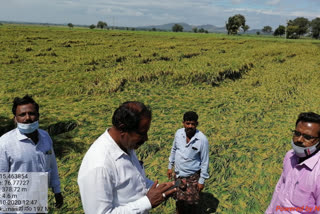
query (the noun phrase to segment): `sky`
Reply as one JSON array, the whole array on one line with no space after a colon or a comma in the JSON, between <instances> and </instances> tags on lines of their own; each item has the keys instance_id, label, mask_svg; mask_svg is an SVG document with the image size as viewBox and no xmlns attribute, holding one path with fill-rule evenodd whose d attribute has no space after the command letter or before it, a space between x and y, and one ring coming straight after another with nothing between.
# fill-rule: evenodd
<instances>
[{"instance_id":1,"label":"sky","mask_svg":"<svg viewBox=\"0 0 320 214\"><path fill-rule=\"evenodd\" d=\"M261 29L268 24L274 29L280 25L285 25L288 20L298 17L304 17L310 20L320 16L320 0L0 0L0 21L15 21L49 23L64 24L71 23L75 25L86 25L97 24L98 21L104 21L110 26L138 27L142 26L159 25L170 23L186 23L192 25L199 25L210 24L220 27L224 27L229 17L238 14L244 15L246 19L246 24L250 26L250 29Z\"/></svg>"}]
</instances>

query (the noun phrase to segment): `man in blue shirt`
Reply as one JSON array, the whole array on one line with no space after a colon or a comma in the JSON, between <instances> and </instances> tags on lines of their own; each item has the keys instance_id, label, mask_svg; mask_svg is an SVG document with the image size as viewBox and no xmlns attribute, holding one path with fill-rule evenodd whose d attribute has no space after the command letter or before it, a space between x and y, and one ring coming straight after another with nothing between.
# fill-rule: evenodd
<instances>
[{"instance_id":1,"label":"man in blue shirt","mask_svg":"<svg viewBox=\"0 0 320 214\"><path fill-rule=\"evenodd\" d=\"M39 105L28 94L22 98L16 97L14 100L12 110L17 127L0 137L0 172L48 172L49 182L49 186L53 190L56 202L56 207L59 208L63 205L63 197L60 190L60 183L56 161L51 138L47 132L39 128Z\"/></svg>"},{"instance_id":2,"label":"man in blue shirt","mask_svg":"<svg viewBox=\"0 0 320 214\"><path fill-rule=\"evenodd\" d=\"M178 183L180 183L176 193L176 210L178 214L189 213L197 213L199 201L199 193L204 189L204 181L209 178L208 170L209 158L209 147L207 138L202 132L196 129L198 122L198 116L196 112L191 111L184 113L183 120L183 124L184 128L177 130L171 151L167 173L169 179L175 178ZM175 172L173 174L173 166Z\"/></svg>"}]
</instances>

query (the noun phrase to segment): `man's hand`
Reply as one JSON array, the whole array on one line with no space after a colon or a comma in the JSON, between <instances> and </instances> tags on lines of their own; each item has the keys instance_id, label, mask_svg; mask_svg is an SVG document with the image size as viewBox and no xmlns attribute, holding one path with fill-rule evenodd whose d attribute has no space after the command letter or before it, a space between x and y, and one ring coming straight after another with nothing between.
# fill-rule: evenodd
<instances>
[{"instance_id":1,"label":"man's hand","mask_svg":"<svg viewBox=\"0 0 320 214\"><path fill-rule=\"evenodd\" d=\"M167 171L167 175L169 179L169 180L173 180L172 179L173 170L172 169L168 169Z\"/></svg>"},{"instance_id":2,"label":"man's hand","mask_svg":"<svg viewBox=\"0 0 320 214\"><path fill-rule=\"evenodd\" d=\"M56 208L61 208L63 204L63 197L61 193L56 193L54 194L55 198L56 204L55 203Z\"/></svg>"},{"instance_id":3,"label":"man's hand","mask_svg":"<svg viewBox=\"0 0 320 214\"><path fill-rule=\"evenodd\" d=\"M168 196L175 192L176 192L176 188L175 188L168 190L170 187L174 186L174 182L173 181L157 185L159 183L156 180L149 190L146 196L147 196L152 206L152 208L154 208L161 204L167 197Z\"/></svg>"},{"instance_id":4,"label":"man's hand","mask_svg":"<svg viewBox=\"0 0 320 214\"><path fill-rule=\"evenodd\" d=\"M202 184L198 183L198 188L200 193L204 188L204 184Z\"/></svg>"}]
</instances>

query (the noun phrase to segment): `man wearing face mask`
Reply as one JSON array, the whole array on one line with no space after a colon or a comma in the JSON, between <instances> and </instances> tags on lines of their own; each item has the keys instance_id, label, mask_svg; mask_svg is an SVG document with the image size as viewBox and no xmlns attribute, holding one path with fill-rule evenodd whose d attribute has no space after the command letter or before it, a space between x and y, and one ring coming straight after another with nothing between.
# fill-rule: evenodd
<instances>
[{"instance_id":1,"label":"man wearing face mask","mask_svg":"<svg viewBox=\"0 0 320 214\"><path fill-rule=\"evenodd\" d=\"M308 112L306 113L301 113L297 118L295 130L293 130L293 136L291 143L293 149L286 153L283 163L283 171L279 180L275 188L271 202L265 213L267 214L276 213L320 213L320 154L319 150L320 146L319 139L320 141L320 115L312 112Z\"/></svg>"},{"instance_id":2,"label":"man wearing face mask","mask_svg":"<svg viewBox=\"0 0 320 214\"><path fill-rule=\"evenodd\" d=\"M14 119L18 127L1 136L0 141L0 172L48 172L49 182L49 187L51 187L54 193L56 202L56 207L59 208L63 205L63 197L60 190L60 183L56 161L51 139L47 132L39 128L39 105L28 95L26 95L22 98L16 97L13 102L12 112L14 115Z\"/></svg>"},{"instance_id":3,"label":"man wearing face mask","mask_svg":"<svg viewBox=\"0 0 320 214\"><path fill-rule=\"evenodd\" d=\"M206 136L200 131L196 129L198 122L198 116L196 112L190 111L184 114L183 119L183 124L184 128L179 129L175 134L175 136L169 159L169 163L167 173L168 178L172 180L173 176L179 186L176 193L176 213L181 214L190 213L194 214L199 212L199 193L203 190L205 179L209 178L208 170L209 160L209 145ZM172 167L175 168L173 173Z\"/></svg>"}]
</instances>

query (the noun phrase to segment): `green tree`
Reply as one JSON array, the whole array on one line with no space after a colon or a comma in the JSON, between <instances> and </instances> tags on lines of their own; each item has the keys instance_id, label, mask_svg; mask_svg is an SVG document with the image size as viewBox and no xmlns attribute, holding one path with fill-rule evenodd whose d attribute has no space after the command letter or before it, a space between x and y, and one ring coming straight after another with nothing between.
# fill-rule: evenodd
<instances>
[{"instance_id":1,"label":"green tree","mask_svg":"<svg viewBox=\"0 0 320 214\"><path fill-rule=\"evenodd\" d=\"M195 33L199 32L198 31L198 29L199 28L196 27L192 28L192 31Z\"/></svg>"},{"instance_id":2,"label":"green tree","mask_svg":"<svg viewBox=\"0 0 320 214\"><path fill-rule=\"evenodd\" d=\"M248 31L250 27L247 25L246 25L242 27L244 32Z\"/></svg>"},{"instance_id":3,"label":"green tree","mask_svg":"<svg viewBox=\"0 0 320 214\"><path fill-rule=\"evenodd\" d=\"M320 18L318 17L314 19L311 22L311 29L312 37L316 39L320 39Z\"/></svg>"},{"instance_id":4,"label":"green tree","mask_svg":"<svg viewBox=\"0 0 320 214\"><path fill-rule=\"evenodd\" d=\"M74 27L75 26L71 23L68 23L67 25L70 29Z\"/></svg>"},{"instance_id":5,"label":"green tree","mask_svg":"<svg viewBox=\"0 0 320 214\"><path fill-rule=\"evenodd\" d=\"M276 36L280 36L280 37L285 34L285 29L286 31L285 26L281 25L280 24L278 28L275 29L277 30L275 30L273 35Z\"/></svg>"},{"instance_id":6,"label":"green tree","mask_svg":"<svg viewBox=\"0 0 320 214\"><path fill-rule=\"evenodd\" d=\"M299 29L299 27L294 25L290 25L288 26L287 27L287 33L286 38L291 39L298 39L300 37L298 33Z\"/></svg>"},{"instance_id":7,"label":"green tree","mask_svg":"<svg viewBox=\"0 0 320 214\"><path fill-rule=\"evenodd\" d=\"M259 35L260 35L260 31L257 31L256 34Z\"/></svg>"},{"instance_id":8,"label":"green tree","mask_svg":"<svg viewBox=\"0 0 320 214\"><path fill-rule=\"evenodd\" d=\"M293 20L289 20L287 24L287 38L298 38L303 35L307 33L310 26L310 24L309 20L303 17L299 17ZM290 27L290 31L289 29Z\"/></svg>"},{"instance_id":9,"label":"green tree","mask_svg":"<svg viewBox=\"0 0 320 214\"><path fill-rule=\"evenodd\" d=\"M201 28L197 31L200 33L204 33L205 32L204 28Z\"/></svg>"},{"instance_id":10,"label":"green tree","mask_svg":"<svg viewBox=\"0 0 320 214\"><path fill-rule=\"evenodd\" d=\"M244 16L240 14L237 14L229 18L228 21L226 24L226 28L228 32L228 34L233 34L233 35L238 33L240 28L240 27L244 29L246 28L245 25L246 27L245 23L246 21Z\"/></svg>"},{"instance_id":11,"label":"green tree","mask_svg":"<svg viewBox=\"0 0 320 214\"><path fill-rule=\"evenodd\" d=\"M175 32L183 32L183 26L179 24L176 24L172 26L172 31Z\"/></svg>"},{"instance_id":12,"label":"green tree","mask_svg":"<svg viewBox=\"0 0 320 214\"><path fill-rule=\"evenodd\" d=\"M90 29L94 29L96 26L93 24L92 23L89 27Z\"/></svg>"},{"instance_id":13,"label":"green tree","mask_svg":"<svg viewBox=\"0 0 320 214\"><path fill-rule=\"evenodd\" d=\"M101 28L102 29L106 27L107 27L107 23L102 21L99 21L97 24L97 28Z\"/></svg>"},{"instance_id":14,"label":"green tree","mask_svg":"<svg viewBox=\"0 0 320 214\"><path fill-rule=\"evenodd\" d=\"M271 33L272 31L272 27L270 26L264 26L262 30L262 32L267 33Z\"/></svg>"}]
</instances>

